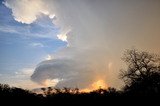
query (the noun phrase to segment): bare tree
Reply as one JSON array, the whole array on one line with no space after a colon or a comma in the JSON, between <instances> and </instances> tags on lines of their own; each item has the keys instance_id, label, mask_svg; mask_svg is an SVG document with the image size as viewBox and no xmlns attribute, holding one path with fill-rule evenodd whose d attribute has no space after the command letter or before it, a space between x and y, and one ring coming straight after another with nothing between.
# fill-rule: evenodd
<instances>
[{"instance_id":1,"label":"bare tree","mask_svg":"<svg viewBox=\"0 0 160 106\"><path fill-rule=\"evenodd\" d=\"M124 90L133 94L144 95L159 94L160 92L160 58L158 55L149 53L147 52L139 51L135 49L131 49L133 50L127 50L124 54L123 58L124 62L126 62L128 67L127 68L126 70L121 70L120 77L122 79L123 79L126 85L124 86Z\"/></svg>"},{"instance_id":2,"label":"bare tree","mask_svg":"<svg viewBox=\"0 0 160 106\"><path fill-rule=\"evenodd\" d=\"M149 76L151 73L160 72L160 58L159 56L155 54L151 54L147 52L139 51L135 49L131 49L133 50L126 50L123 57L122 58L123 61L127 63L128 67L127 66L127 70L121 70L120 76L126 83L130 83L135 81L140 78L144 78L145 76Z\"/></svg>"}]
</instances>

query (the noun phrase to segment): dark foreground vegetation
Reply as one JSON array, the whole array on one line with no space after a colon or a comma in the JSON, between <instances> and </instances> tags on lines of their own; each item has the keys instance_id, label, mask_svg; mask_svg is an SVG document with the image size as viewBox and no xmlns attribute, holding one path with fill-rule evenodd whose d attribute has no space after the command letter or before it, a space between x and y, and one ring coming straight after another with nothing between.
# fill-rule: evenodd
<instances>
[{"instance_id":1,"label":"dark foreground vegetation","mask_svg":"<svg viewBox=\"0 0 160 106\"><path fill-rule=\"evenodd\" d=\"M126 70L121 70L120 75L120 77L125 83L124 87L120 90L116 90L115 88L102 89L100 88L96 90L87 93L83 92L80 92L78 88L73 89L69 88L65 88L61 89L55 88L50 87L41 89L43 93L44 94L37 94L30 91L19 88L11 87L5 84L0 84L0 91L1 103L3 103L8 104L6 103L26 105L41 104L45 105L46 104L54 104L52 105L59 104L72 104L76 105L95 104L106 104L113 103L111 104L120 103L124 104L128 101L131 103L127 105L139 104L140 102L149 103L149 101L153 105L154 103L158 103L160 96L160 59L158 55L147 53L149 52L142 52L134 49L132 50L127 50L124 55L123 59L125 63L126 62L128 66Z\"/></svg>"}]
</instances>

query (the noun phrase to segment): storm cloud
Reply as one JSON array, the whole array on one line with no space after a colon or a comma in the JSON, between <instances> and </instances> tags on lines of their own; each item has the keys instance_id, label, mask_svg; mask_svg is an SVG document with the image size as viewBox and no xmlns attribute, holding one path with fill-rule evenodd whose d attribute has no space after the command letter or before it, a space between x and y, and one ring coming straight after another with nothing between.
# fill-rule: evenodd
<instances>
[{"instance_id":1,"label":"storm cloud","mask_svg":"<svg viewBox=\"0 0 160 106\"><path fill-rule=\"evenodd\" d=\"M91 84L98 80L103 80L110 86L117 87L121 86L122 82L118 79L119 69L121 68L121 64L120 58L122 53L125 49L130 47L135 46L141 49L146 49L158 52L156 48L158 48L159 40L160 30L159 32L160 22L160 1L156 0L131 0L87 0L45 0L6 0L4 3L7 7L12 9L13 15L16 21L28 24L33 23L37 19L39 15L43 14L48 16L52 20L54 25L60 28L59 38L63 41L67 41L68 45L64 48L58 51L53 55L53 59L44 61L37 65L36 69L31 77L32 80L40 84L44 84L47 79L59 79L59 82L55 85L58 87L64 87L62 86L72 87L87 88Z\"/></svg>"}]
</instances>

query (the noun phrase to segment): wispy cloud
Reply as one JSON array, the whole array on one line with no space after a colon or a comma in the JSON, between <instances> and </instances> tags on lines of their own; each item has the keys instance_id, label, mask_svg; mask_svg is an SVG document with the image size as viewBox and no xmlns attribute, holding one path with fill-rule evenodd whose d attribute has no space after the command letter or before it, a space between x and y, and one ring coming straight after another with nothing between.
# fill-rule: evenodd
<instances>
[{"instance_id":1,"label":"wispy cloud","mask_svg":"<svg viewBox=\"0 0 160 106\"><path fill-rule=\"evenodd\" d=\"M48 30L47 28L46 26L44 29L42 27L40 28L36 23L34 26L28 25L27 26L23 25L17 26L19 25L11 25L7 24L9 25L0 25L0 32L6 33L15 34L22 36L31 37L42 38L57 39L59 39L55 36L58 35L55 33L58 33L54 30L53 26L52 28L48 28ZM33 29L36 29L34 28L38 29L34 31ZM42 28L43 30L41 30ZM46 31L45 29L46 29L47 29Z\"/></svg>"},{"instance_id":2,"label":"wispy cloud","mask_svg":"<svg viewBox=\"0 0 160 106\"><path fill-rule=\"evenodd\" d=\"M45 46L41 43L31 43L30 45L33 47L43 47Z\"/></svg>"},{"instance_id":3,"label":"wispy cloud","mask_svg":"<svg viewBox=\"0 0 160 106\"><path fill-rule=\"evenodd\" d=\"M21 68L23 69L19 69L19 70L14 72L14 74L10 77L13 79L15 80L13 81L21 81L30 80L30 76L33 74L34 70L34 68Z\"/></svg>"},{"instance_id":4,"label":"wispy cloud","mask_svg":"<svg viewBox=\"0 0 160 106\"><path fill-rule=\"evenodd\" d=\"M12 26L7 25L5 26L1 26L0 24L0 32L10 33L14 33L19 34L20 32L20 31L16 29L20 29Z\"/></svg>"},{"instance_id":5,"label":"wispy cloud","mask_svg":"<svg viewBox=\"0 0 160 106\"><path fill-rule=\"evenodd\" d=\"M15 75L23 76L27 76L27 77L32 75L34 71L34 68L24 68L20 70L15 72Z\"/></svg>"}]
</instances>

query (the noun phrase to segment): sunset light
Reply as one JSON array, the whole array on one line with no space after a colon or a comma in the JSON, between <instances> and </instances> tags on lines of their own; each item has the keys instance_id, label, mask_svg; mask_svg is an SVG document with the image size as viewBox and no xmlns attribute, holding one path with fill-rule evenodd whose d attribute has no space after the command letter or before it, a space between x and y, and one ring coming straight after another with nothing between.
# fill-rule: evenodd
<instances>
[{"instance_id":1,"label":"sunset light","mask_svg":"<svg viewBox=\"0 0 160 106\"><path fill-rule=\"evenodd\" d=\"M97 89L101 88L106 89L108 87L104 80L99 80L95 82L91 85L93 89Z\"/></svg>"},{"instance_id":2,"label":"sunset light","mask_svg":"<svg viewBox=\"0 0 160 106\"><path fill-rule=\"evenodd\" d=\"M44 83L44 84L46 87L50 86L54 86L60 81L57 79L46 79Z\"/></svg>"},{"instance_id":3,"label":"sunset light","mask_svg":"<svg viewBox=\"0 0 160 106\"><path fill-rule=\"evenodd\" d=\"M82 92L88 92L102 88L100 89L107 89L108 87L104 80L98 80L96 81L89 86L88 88L83 89L79 90Z\"/></svg>"},{"instance_id":4,"label":"sunset light","mask_svg":"<svg viewBox=\"0 0 160 106\"><path fill-rule=\"evenodd\" d=\"M92 102L99 98L99 99L117 96L138 95L160 95L160 15L160 0L0 0L0 94L12 96L12 95L19 96L16 92L28 90L31 93L41 92L44 95L38 96L40 100L47 102L47 98L53 102L61 102L67 104L68 101L74 102L77 100L77 104L87 101L88 97ZM104 103L108 104L107 99ZM22 92L21 94L27 94Z\"/></svg>"}]
</instances>

